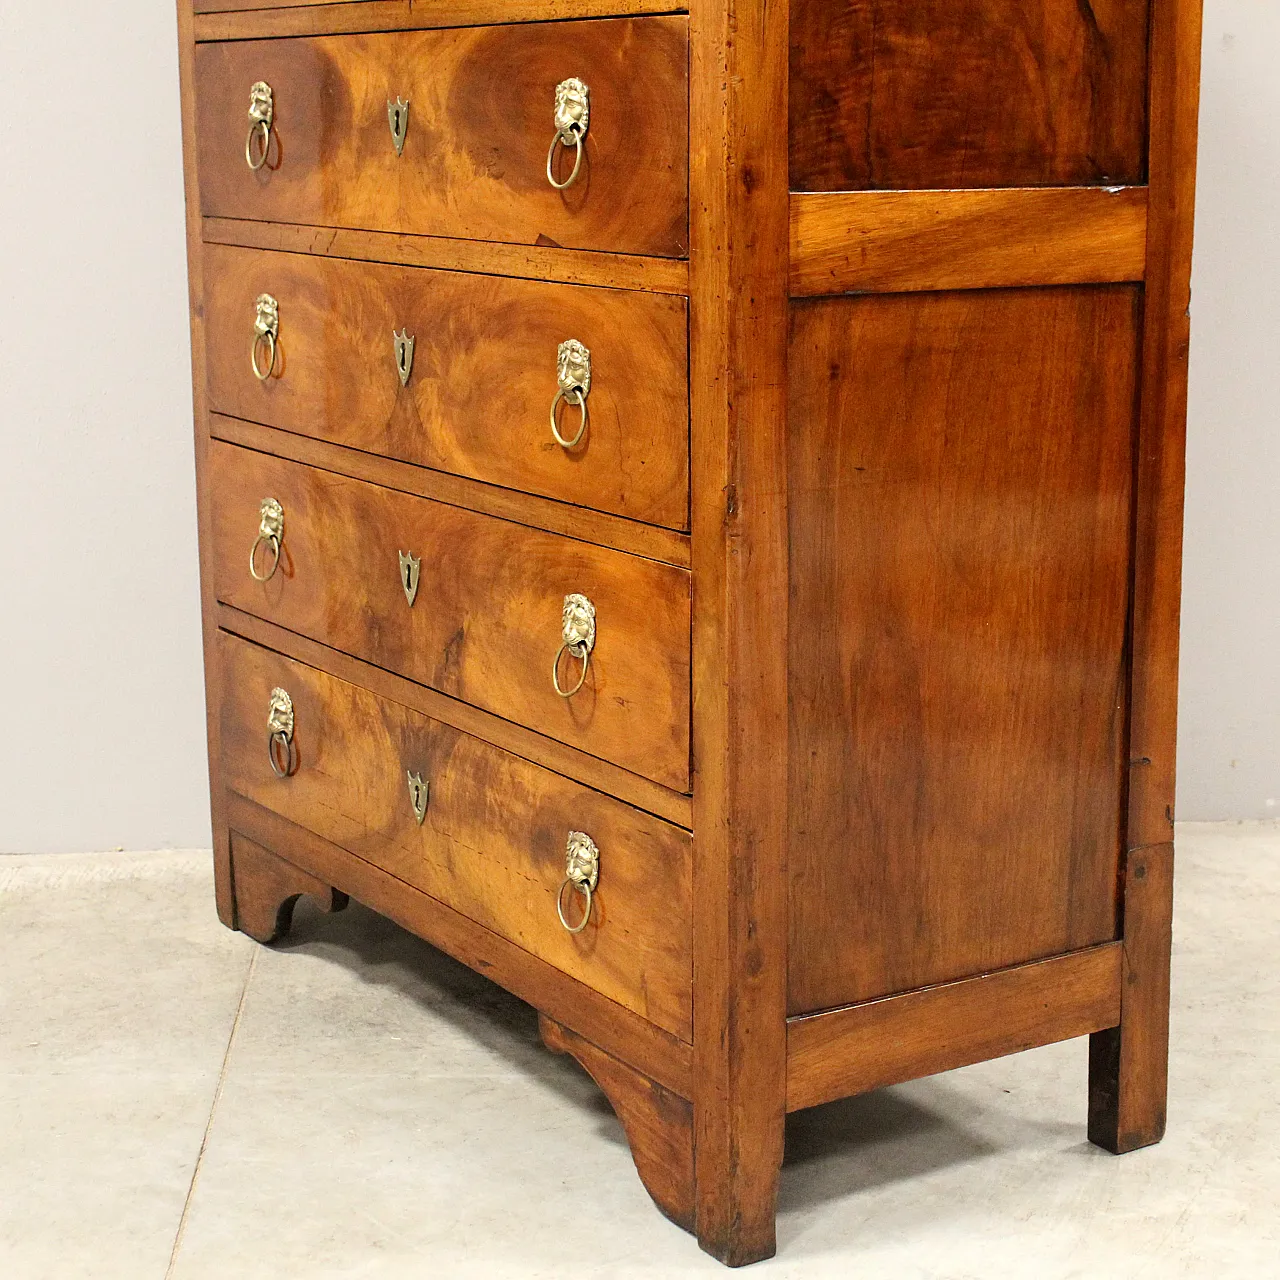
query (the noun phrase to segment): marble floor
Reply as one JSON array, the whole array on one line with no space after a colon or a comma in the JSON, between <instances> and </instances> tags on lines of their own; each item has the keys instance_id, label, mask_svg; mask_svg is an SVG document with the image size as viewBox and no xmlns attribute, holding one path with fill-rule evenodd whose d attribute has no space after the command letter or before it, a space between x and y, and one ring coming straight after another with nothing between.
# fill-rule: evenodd
<instances>
[{"instance_id":1,"label":"marble floor","mask_svg":"<svg viewBox=\"0 0 1280 1280\"><path fill-rule=\"evenodd\" d=\"M603 1096L573 1062L542 1049L531 1009L358 905L333 918L300 907L291 940L266 949L220 927L214 914L207 853L161 853L0 858L0 1276L8 1280L183 1280L339 1277L669 1277L726 1274L655 1210L635 1175L620 1128ZM1117 1160L1084 1141L1085 1042L1073 1041L791 1116L778 1215L779 1257L750 1271L763 1277L953 1278L1278 1277L1280 1266L1280 826L1190 824L1179 831L1169 1136L1161 1145Z\"/></svg>"}]
</instances>

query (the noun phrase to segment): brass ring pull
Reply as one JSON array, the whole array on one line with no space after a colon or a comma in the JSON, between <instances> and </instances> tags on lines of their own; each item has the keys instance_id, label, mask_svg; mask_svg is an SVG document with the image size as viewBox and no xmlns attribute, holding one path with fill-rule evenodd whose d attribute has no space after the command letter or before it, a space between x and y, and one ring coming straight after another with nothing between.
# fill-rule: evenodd
<instances>
[{"instance_id":1,"label":"brass ring pull","mask_svg":"<svg viewBox=\"0 0 1280 1280\"><path fill-rule=\"evenodd\" d=\"M251 87L249 113L250 126L245 147L245 158L250 169L256 172L265 166L268 159L274 111L272 91L268 83L259 81ZM255 159L255 140L261 136L261 154Z\"/></svg>"},{"instance_id":2,"label":"brass ring pull","mask_svg":"<svg viewBox=\"0 0 1280 1280\"><path fill-rule=\"evenodd\" d=\"M589 424L589 416L585 393L579 388L572 388L568 391L559 390L552 404L550 415L551 430L557 443L567 450L571 450L579 444L586 432ZM567 400L581 410L579 429L572 439L566 439L560 434L557 418L557 412L561 403Z\"/></svg>"},{"instance_id":3,"label":"brass ring pull","mask_svg":"<svg viewBox=\"0 0 1280 1280\"><path fill-rule=\"evenodd\" d=\"M275 367L277 347L276 336L272 333L268 332L264 334L255 334L251 351L251 360L253 371L259 381L266 381L271 377ZM260 368L258 360L259 347L265 342L268 347L268 361L265 369Z\"/></svg>"},{"instance_id":4,"label":"brass ring pull","mask_svg":"<svg viewBox=\"0 0 1280 1280\"><path fill-rule=\"evenodd\" d=\"M563 449L572 450L581 442L588 429L589 419L587 400L591 385L591 352L585 345L574 338L559 343L557 351L557 376L558 390L550 410L550 424L553 437ZM579 429L572 439L566 439L560 432L557 414L561 404L566 401L577 406L582 411Z\"/></svg>"},{"instance_id":5,"label":"brass ring pull","mask_svg":"<svg viewBox=\"0 0 1280 1280\"><path fill-rule=\"evenodd\" d=\"M580 79L570 78L560 83L555 90L554 120L556 131L547 155L546 173L549 182L556 190L563 190L573 185L579 176L584 152L584 141L589 125L589 89ZM572 172L565 182L558 181L554 175L554 162L559 145L567 148L572 145L576 148L575 160Z\"/></svg>"},{"instance_id":6,"label":"brass ring pull","mask_svg":"<svg viewBox=\"0 0 1280 1280\"><path fill-rule=\"evenodd\" d=\"M558 892L556 904L558 917L563 927L571 934L579 934L585 930L591 918L594 892L598 886L600 853L598 847L588 834L578 831L569 831L566 845L566 874ZM566 915L564 904L565 888L571 888L584 898L583 914L577 924L571 924Z\"/></svg>"},{"instance_id":7,"label":"brass ring pull","mask_svg":"<svg viewBox=\"0 0 1280 1280\"><path fill-rule=\"evenodd\" d=\"M577 934L583 932L589 923L593 904L593 891L589 885L579 885L567 877L562 884L557 899L557 913L563 927L571 934ZM581 919L577 925L571 925L566 917L564 906L564 890L572 886L584 897L583 913Z\"/></svg>"},{"instance_id":8,"label":"brass ring pull","mask_svg":"<svg viewBox=\"0 0 1280 1280\"><path fill-rule=\"evenodd\" d=\"M591 601L583 595L574 592L564 598L562 613L562 642L553 661L553 686L559 696L566 699L575 695L584 685L589 667L590 657L596 638L596 610ZM570 689L563 688L558 677L561 659L566 652L580 661L582 665L577 683Z\"/></svg>"},{"instance_id":9,"label":"brass ring pull","mask_svg":"<svg viewBox=\"0 0 1280 1280\"><path fill-rule=\"evenodd\" d=\"M567 699L572 697L581 690L584 685L589 666L590 651L564 643L557 652L553 668L553 683L556 693L561 697ZM562 687L559 680L558 671L561 659L566 651L581 661L581 668L578 680L571 688L566 689Z\"/></svg>"},{"instance_id":10,"label":"brass ring pull","mask_svg":"<svg viewBox=\"0 0 1280 1280\"><path fill-rule=\"evenodd\" d=\"M253 371L259 381L266 381L272 376L276 364L279 328L279 305L276 299L269 294L263 293L255 301L255 317L251 351L251 363ZM268 347L269 359L264 371L259 364L259 349L265 342Z\"/></svg>"},{"instance_id":11,"label":"brass ring pull","mask_svg":"<svg viewBox=\"0 0 1280 1280\"><path fill-rule=\"evenodd\" d=\"M273 773L280 779L286 778L294 772L296 765L296 753L293 740L294 728L294 709L290 695L282 687L272 689L269 702L267 732L268 757Z\"/></svg>"},{"instance_id":12,"label":"brass ring pull","mask_svg":"<svg viewBox=\"0 0 1280 1280\"><path fill-rule=\"evenodd\" d=\"M260 522L259 531L251 549L249 560L250 575L257 581L265 583L273 577L279 566L284 528L284 515L281 503L269 497L262 500L260 507ZM271 548L272 560L270 567L265 574L259 574L256 565L259 548L265 544Z\"/></svg>"}]
</instances>

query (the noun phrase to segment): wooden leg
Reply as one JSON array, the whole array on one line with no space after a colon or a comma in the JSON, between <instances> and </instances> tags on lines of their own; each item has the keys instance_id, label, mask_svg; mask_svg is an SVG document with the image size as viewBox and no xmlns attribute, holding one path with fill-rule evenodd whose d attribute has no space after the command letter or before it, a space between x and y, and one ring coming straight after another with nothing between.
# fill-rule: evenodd
<instances>
[{"instance_id":1,"label":"wooden leg","mask_svg":"<svg viewBox=\"0 0 1280 1280\"><path fill-rule=\"evenodd\" d=\"M573 1056L604 1092L624 1128L641 1182L665 1216L686 1230L693 1231L694 1213L693 1126L691 1104L551 1019L539 1015L541 1037L551 1051Z\"/></svg>"},{"instance_id":2,"label":"wooden leg","mask_svg":"<svg viewBox=\"0 0 1280 1280\"><path fill-rule=\"evenodd\" d=\"M234 896L234 927L263 944L273 941L287 933L291 923L293 909L299 897L305 894L313 898L325 912L337 912L349 905L347 896L259 845L233 832L230 842L231 877Z\"/></svg>"},{"instance_id":3,"label":"wooden leg","mask_svg":"<svg viewBox=\"0 0 1280 1280\"><path fill-rule=\"evenodd\" d=\"M1128 856L1124 901L1124 948L1120 1026L1090 1036L1088 1137L1090 1141L1118 1155L1159 1141L1165 1133L1169 1029L1172 891L1174 852L1172 843L1132 851Z\"/></svg>"}]
</instances>

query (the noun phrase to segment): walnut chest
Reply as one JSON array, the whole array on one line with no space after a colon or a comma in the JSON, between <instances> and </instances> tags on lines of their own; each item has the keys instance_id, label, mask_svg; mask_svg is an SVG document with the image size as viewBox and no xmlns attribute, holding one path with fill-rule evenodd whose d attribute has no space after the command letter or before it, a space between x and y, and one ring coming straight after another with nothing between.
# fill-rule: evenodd
<instances>
[{"instance_id":1,"label":"walnut chest","mask_svg":"<svg viewBox=\"0 0 1280 1280\"><path fill-rule=\"evenodd\" d=\"M575 1055L613 1101L657 1205L730 1265L772 1254L786 1112L1055 1040L1089 1035L1088 1136L1116 1153L1159 1140L1165 1121L1179 569L1200 0L692 0L678 12L668 0L179 0L205 643L218 913L228 926L269 941L304 892L334 910L355 896L536 1006L549 1047Z\"/></svg>"}]
</instances>

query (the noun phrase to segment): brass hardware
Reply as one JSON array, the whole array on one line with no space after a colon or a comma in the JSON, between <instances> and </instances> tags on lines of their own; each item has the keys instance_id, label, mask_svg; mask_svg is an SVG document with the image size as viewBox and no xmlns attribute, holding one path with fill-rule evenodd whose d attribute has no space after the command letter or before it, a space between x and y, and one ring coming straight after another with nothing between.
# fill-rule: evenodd
<instances>
[{"instance_id":1,"label":"brass hardware","mask_svg":"<svg viewBox=\"0 0 1280 1280\"><path fill-rule=\"evenodd\" d=\"M263 499L260 505L260 525L258 535L251 549L249 565L251 575L256 581L267 582L273 577L279 565L284 527L284 513L281 504L274 498L268 497ZM265 574L258 574L256 567L256 560L258 548L265 543L271 548L273 558L270 568Z\"/></svg>"},{"instance_id":2,"label":"brass hardware","mask_svg":"<svg viewBox=\"0 0 1280 1280\"><path fill-rule=\"evenodd\" d=\"M596 610L590 600L583 595L575 593L565 596L562 614L562 630L563 642L557 652L553 665L553 683L556 693L563 698L570 698L581 689L586 679L590 658L596 639ZM561 657L567 652L582 663L579 680L570 690L561 686L558 673Z\"/></svg>"},{"instance_id":3,"label":"brass hardware","mask_svg":"<svg viewBox=\"0 0 1280 1280\"><path fill-rule=\"evenodd\" d=\"M273 92L267 83L260 81L251 86L251 98L248 114L250 126L245 149L246 160L251 170L258 171L267 163L270 146L270 138L274 115ZM261 155L255 160L255 139L261 135Z\"/></svg>"},{"instance_id":4,"label":"brass hardware","mask_svg":"<svg viewBox=\"0 0 1280 1280\"><path fill-rule=\"evenodd\" d=\"M573 449L580 443L588 428L587 398L591 382L591 353L585 345L573 338L558 344L557 371L558 390L550 409L550 426L556 442L566 449ZM560 432L557 417L559 407L565 400L581 409L581 419L579 429L572 439L565 439Z\"/></svg>"},{"instance_id":5,"label":"brass hardware","mask_svg":"<svg viewBox=\"0 0 1280 1280\"><path fill-rule=\"evenodd\" d=\"M254 374L261 381L267 381L275 370L279 329L279 305L276 299L269 294L263 293L255 301L255 320L251 352L251 362ZM269 360L265 371L260 368L258 357L259 348L264 342L268 345Z\"/></svg>"},{"instance_id":6,"label":"brass hardware","mask_svg":"<svg viewBox=\"0 0 1280 1280\"><path fill-rule=\"evenodd\" d=\"M407 328L400 332L393 331L395 357L397 370L402 386L407 386L411 376L414 358L415 340L413 336L408 335Z\"/></svg>"},{"instance_id":7,"label":"brass hardware","mask_svg":"<svg viewBox=\"0 0 1280 1280\"><path fill-rule=\"evenodd\" d=\"M285 778L292 774L296 765L296 754L293 741L294 727L294 707L290 696L284 688L276 687L271 691L268 718L268 751L271 768L278 778Z\"/></svg>"},{"instance_id":8,"label":"brass hardware","mask_svg":"<svg viewBox=\"0 0 1280 1280\"><path fill-rule=\"evenodd\" d=\"M412 808L417 824L421 826L424 821L429 803L430 783L424 781L420 773L413 773L407 772L407 778Z\"/></svg>"},{"instance_id":9,"label":"brass hardware","mask_svg":"<svg viewBox=\"0 0 1280 1280\"><path fill-rule=\"evenodd\" d=\"M557 913L564 928L572 934L580 933L586 928L591 916L594 892L597 888L599 876L599 849L588 834L578 831L569 831L566 847L566 876L557 895ZM577 925L571 925L566 917L563 904L565 889L570 887L585 898L582 917Z\"/></svg>"},{"instance_id":10,"label":"brass hardware","mask_svg":"<svg viewBox=\"0 0 1280 1280\"><path fill-rule=\"evenodd\" d=\"M409 103L398 97L393 103L389 98L387 105L390 128L397 156L401 156L405 142L409 121Z\"/></svg>"},{"instance_id":11,"label":"brass hardware","mask_svg":"<svg viewBox=\"0 0 1280 1280\"><path fill-rule=\"evenodd\" d=\"M399 556L401 585L408 603L411 609L415 601L419 586L421 561L410 553L400 551Z\"/></svg>"},{"instance_id":12,"label":"brass hardware","mask_svg":"<svg viewBox=\"0 0 1280 1280\"><path fill-rule=\"evenodd\" d=\"M584 151L584 139L589 127L589 87L579 79L570 78L557 85L555 92L554 120L556 131L548 153L546 169L548 181L555 189L562 190L573 185L579 175ZM575 147L576 153L573 169L567 181L559 182L554 175L553 164L558 146Z\"/></svg>"}]
</instances>

